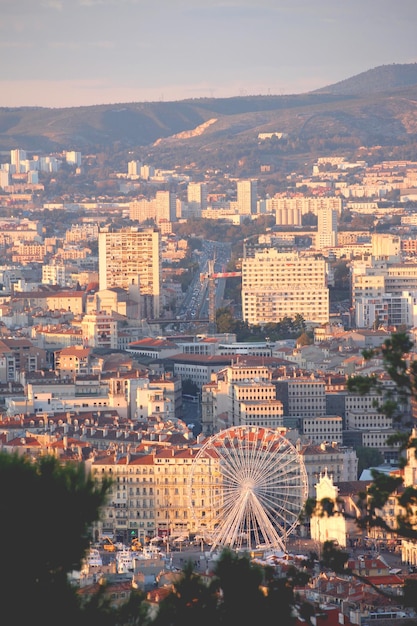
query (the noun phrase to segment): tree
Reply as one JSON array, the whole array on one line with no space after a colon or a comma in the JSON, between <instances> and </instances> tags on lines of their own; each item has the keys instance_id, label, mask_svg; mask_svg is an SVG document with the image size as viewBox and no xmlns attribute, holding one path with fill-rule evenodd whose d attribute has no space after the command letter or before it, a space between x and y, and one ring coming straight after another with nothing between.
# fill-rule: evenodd
<instances>
[{"instance_id":1,"label":"tree","mask_svg":"<svg viewBox=\"0 0 417 626\"><path fill-rule=\"evenodd\" d=\"M309 345L313 344L313 341L309 335L305 332L304 332L297 338L296 343L297 347L300 347Z\"/></svg>"},{"instance_id":2,"label":"tree","mask_svg":"<svg viewBox=\"0 0 417 626\"><path fill-rule=\"evenodd\" d=\"M280 626L293 626L296 603L294 592L295 586L305 585L309 577L308 573L299 571L295 568L290 568L285 576L278 576L272 567L264 567L252 561L248 554L239 554L225 548L214 565L211 582L204 581L199 574L195 573L191 563L186 564L180 577L174 582L172 592L161 602L156 618L151 622L152 626L193 626L197 624L203 626L228 626L232 624L253 624L260 623L266 626L276 626L278 615Z\"/></svg>"},{"instance_id":3,"label":"tree","mask_svg":"<svg viewBox=\"0 0 417 626\"><path fill-rule=\"evenodd\" d=\"M174 583L172 592L165 598L161 602L156 617L152 622L152 626L193 626L197 624L201 626L213 626L216 624L217 598L216 590L214 585L208 585L202 580L201 576L193 571L193 565L191 561L184 566L182 573Z\"/></svg>"},{"instance_id":4,"label":"tree","mask_svg":"<svg viewBox=\"0 0 417 626\"><path fill-rule=\"evenodd\" d=\"M0 452L0 535L2 539L2 566L0 570L0 586L4 607L7 602L15 624L38 623L47 626L58 623L62 625L80 623L80 609L75 589L68 583L68 573L79 568L90 544L90 533L92 524L99 519L100 508L104 503L109 487L107 479L98 484L88 477L83 464L62 465L56 457L46 456L35 461L13 454Z\"/></svg>"},{"instance_id":5,"label":"tree","mask_svg":"<svg viewBox=\"0 0 417 626\"><path fill-rule=\"evenodd\" d=\"M361 446L356 447L356 452L358 459L358 476L360 477L364 469L367 469L373 466L377 466L383 463L384 459L382 452L377 448L372 448Z\"/></svg>"},{"instance_id":6,"label":"tree","mask_svg":"<svg viewBox=\"0 0 417 626\"><path fill-rule=\"evenodd\" d=\"M396 433L387 439L388 444L398 443L400 452L399 463L404 468L410 460L417 458L417 439L415 431L411 429L410 412L412 404L417 401L417 360L412 352L413 344L406 332L395 332L380 347L363 351L363 357L368 361L377 357L381 358L385 372L389 376L378 376L373 374L364 376L360 375L353 376L346 381L348 390L360 394L375 393L379 398L376 403L380 412L393 418L393 422L397 427ZM417 490L413 483L404 486L403 476L391 475L372 470L372 484L360 496L359 506L361 514L357 521L360 528L368 530L377 527L406 539L417 539ZM383 510L390 498L396 499L398 512L394 524L388 522Z\"/></svg>"}]
</instances>

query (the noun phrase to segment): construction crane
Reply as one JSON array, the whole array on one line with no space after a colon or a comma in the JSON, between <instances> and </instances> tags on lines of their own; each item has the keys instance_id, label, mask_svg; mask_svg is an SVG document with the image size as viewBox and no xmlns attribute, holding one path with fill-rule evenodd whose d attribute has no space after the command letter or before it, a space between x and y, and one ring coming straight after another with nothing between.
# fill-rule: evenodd
<instances>
[{"instance_id":1,"label":"construction crane","mask_svg":"<svg viewBox=\"0 0 417 626\"><path fill-rule=\"evenodd\" d=\"M208 273L203 277L208 280L209 314L209 333L213 335L216 331L216 285L215 281L220 278L224 278L224 279L236 277L241 277L242 273L237 271L227 272L214 272L214 260L208 260Z\"/></svg>"}]
</instances>

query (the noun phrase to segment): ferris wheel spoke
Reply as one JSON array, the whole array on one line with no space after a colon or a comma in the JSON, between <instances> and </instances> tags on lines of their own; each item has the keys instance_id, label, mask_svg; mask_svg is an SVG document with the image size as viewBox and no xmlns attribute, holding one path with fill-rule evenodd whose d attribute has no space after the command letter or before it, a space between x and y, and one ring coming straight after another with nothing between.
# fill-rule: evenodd
<instances>
[{"instance_id":1,"label":"ferris wheel spoke","mask_svg":"<svg viewBox=\"0 0 417 626\"><path fill-rule=\"evenodd\" d=\"M294 461L293 456L288 453L283 455L279 457L276 456L264 458L262 464L260 464L258 469L261 476L266 476L269 480L274 476L279 476L279 474L285 474L284 470L287 471L288 467L293 467Z\"/></svg>"},{"instance_id":2,"label":"ferris wheel spoke","mask_svg":"<svg viewBox=\"0 0 417 626\"><path fill-rule=\"evenodd\" d=\"M235 441L230 440L229 444L223 446L222 450L223 468L235 475L244 472L244 460L241 449L236 447Z\"/></svg>"},{"instance_id":3,"label":"ferris wheel spoke","mask_svg":"<svg viewBox=\"0 0 417 626\"><path fill-rule=\"evenodd\" d=\"M299 514L300 504L296 507L291 506L291 503L281 501L278 505L276 502L263 500L259 500L260 503L270 516L274 517L282 511L291 517L298 517Z\"/></svg>"},{"instance_id":4,"label":"ferris wheel spoke","mask_svg":"<svg viewBox=\"0 0 417 626\"><path fill-rule=\"evenodd\" d=\"M286 467L278 466L271 466L269 473L264 475L261 479L261 484L269 485L282 484L287 484L297 482L298 480L302 480L302 475L296 472L292 471L292 466L287 465Z\"/></svg>"},{"instance_id":5,"label":"ferris wheel spoke","mask_svg":"<svg viewBox=\"0 0 417 626\"><path fill-rule=\"evenodd\" d=\"M286 537L297 524L299 515L307 495L307 480L303 460L291 443L273 429L250 426L246 427L234 427L212 436L202 447L193 463L193 468L198 467L199 457L211 460L209 467L202 465L195 472L195 482L191 470L189 486L192 500L201 500L203 507L191 506L195 521L205 527L212 537L212 546L228 546L232 548L251 547L260 544L284 549Z\"/></svg>"}]
</instances>

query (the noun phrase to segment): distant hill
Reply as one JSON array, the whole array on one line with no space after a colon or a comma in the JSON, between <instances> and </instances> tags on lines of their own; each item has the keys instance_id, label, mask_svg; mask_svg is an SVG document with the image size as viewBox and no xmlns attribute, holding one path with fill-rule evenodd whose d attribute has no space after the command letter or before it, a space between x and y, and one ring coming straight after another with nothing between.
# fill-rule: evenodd
<instances>
[{"instance_id":1,"label":"distant hill","mask_svg":"<svg viewBox=\"0 0 417 626\"><path fill-rule=\"evenodd\" d=\"M375 94L389 90L417 85L417 63L411 64L393 64L380 66L329 86L321 88L312 92L317 94L348 95L356 95L354 96Z\"/></svg>"},{"instance_id":2,"label":"distant hill","mask_svg":"<svg viewBox=\"0 0 417 626\"><path fill-rule=\"evenodd\" d=\"M272 162L279 167L279 159L302 160L316 149L329 152L342 149L348 152L360 146L404 146L404 154L412 154L417 140L417 64L393 64L379 67L310 93L292 95L194 99L175 102L150 102L63 108L0 108L0 150L5 151L18 147L36 153L75 149L84 153L131 150L164 167L177 163L198 162L203 167L236 162L252 161L255 169L263 162ZM259 147L258 133L275 131L288 134L287 145L268 142Z\"/></svg>"}]
</instances>

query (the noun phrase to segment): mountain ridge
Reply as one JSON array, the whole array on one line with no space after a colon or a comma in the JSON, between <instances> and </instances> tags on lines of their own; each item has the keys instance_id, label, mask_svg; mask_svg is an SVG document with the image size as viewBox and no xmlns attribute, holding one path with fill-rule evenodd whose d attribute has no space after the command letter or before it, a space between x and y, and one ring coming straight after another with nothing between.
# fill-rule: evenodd
<instances>
[{"instance_id":1,"label":"mountain ridge","mask_svg":"<svg viewBox=\"0 0 417 626\"><path fill-rule=\"evenodd\" d=\"M228 98L206 98L168 102L125 103L56 109L39 107L0 108L0 149L4 152L18 147L29 152L50 152L68 150L78 150L84 153L128 150L145 154L150 159L168 166L185 158L185 162L193 159L189 153L196 150L198 159L214 162L223 155L230 154L230 158L246 158L258 143L258 133L279 131L287 134L296 151L310 150L312 143L328 142L327 150L339 138L345 146L406 145L417 143L417 63L384 65L309 93L287 95L243 96Z\"/></svg>"}]
</instances>

